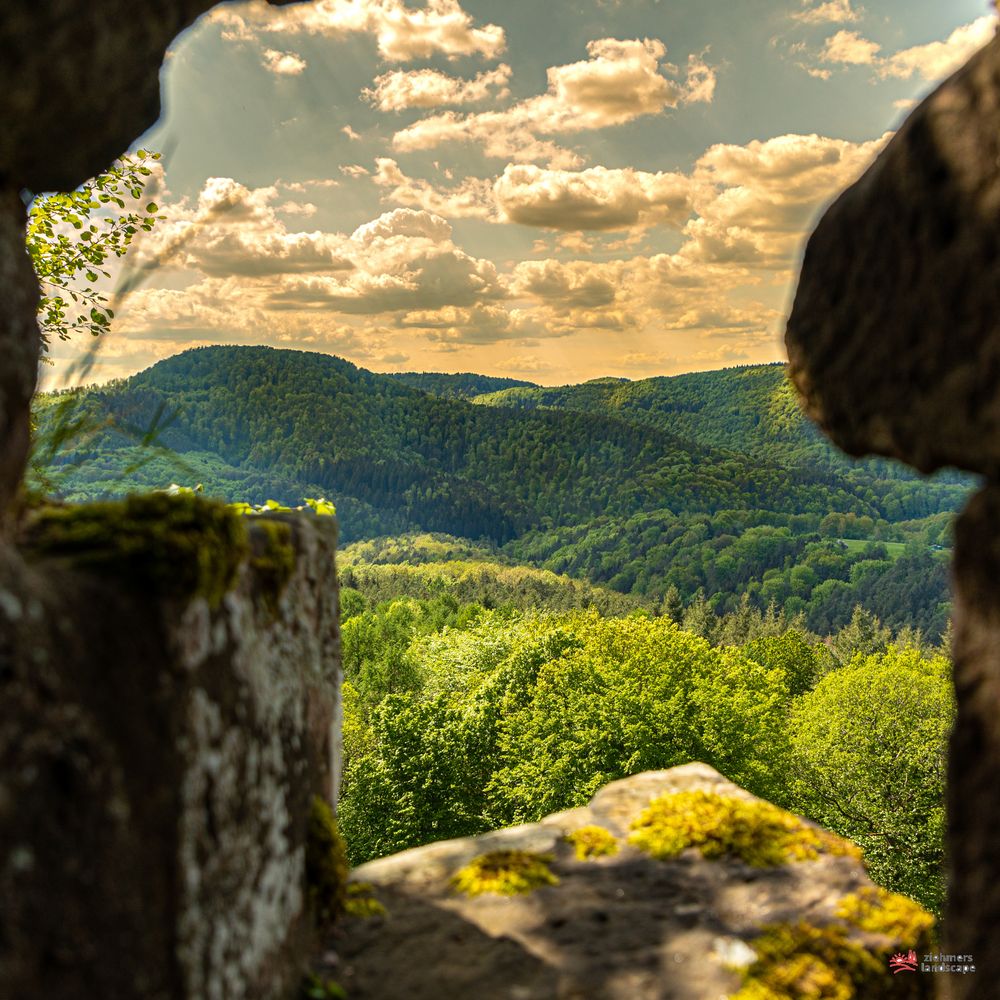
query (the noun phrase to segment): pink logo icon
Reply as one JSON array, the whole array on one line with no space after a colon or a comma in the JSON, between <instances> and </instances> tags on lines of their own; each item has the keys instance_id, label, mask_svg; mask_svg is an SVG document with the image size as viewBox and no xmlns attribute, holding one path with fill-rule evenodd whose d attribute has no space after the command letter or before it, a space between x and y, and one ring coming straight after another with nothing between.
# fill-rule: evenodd
<instances>
[{"instance_id":1,"label":"pink logo icon","mask_svg":"<svg viewBox=\"0 0 1000 1000\"><path fill-rule=\"evenodd\" d=\"M894 954L889 960L889 966L894 975L904 971L916 972L918 961L915 951L911 950L905 954L901 953Z\"/></svg>"}]
</instances>

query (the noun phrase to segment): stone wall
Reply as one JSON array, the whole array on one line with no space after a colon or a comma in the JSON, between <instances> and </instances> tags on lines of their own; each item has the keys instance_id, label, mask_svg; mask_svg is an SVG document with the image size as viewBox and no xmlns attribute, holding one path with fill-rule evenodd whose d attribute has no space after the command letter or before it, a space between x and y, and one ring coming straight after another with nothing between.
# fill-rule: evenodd
<instances>
[{"instance_id":1,"label":"stone wall","mask_svg":"<svg viewBox=\"0 0 1000 1000\"><path fill-rule=\"evenodd\" d=\"M336 785L338 636L334 519L311 516L252 522L202 500L158 498L58 512L29 528L21 556L7 549L0 558L0 979L0 997L7 998L229 998L290 996L316 941L305 882L305 847L313 796L332 802ZM193 558L199 572L185 575L182 566Z\"/></svg>"},{"instance_id":2,"label":"stone wall","mask_svg":"<svg viewBox=\"0 0 1000 1000\"><path fill-rule=\"evenodd\" d=\"M105 168L157 119L160 99L159 72L165 50L176 35L213 4L210 0L101 0L9 1L0 16L0 360L0 999L288 997L315 942L304 863L314 798L334 802L337 780L338 633L334 522L309 516L250 524L214 505L182 498L58 511L35 517L24 538L19 499L39 357L38 286L24 245L25 199L33 192L72 189Z\"/></svg>"}]
</instances>

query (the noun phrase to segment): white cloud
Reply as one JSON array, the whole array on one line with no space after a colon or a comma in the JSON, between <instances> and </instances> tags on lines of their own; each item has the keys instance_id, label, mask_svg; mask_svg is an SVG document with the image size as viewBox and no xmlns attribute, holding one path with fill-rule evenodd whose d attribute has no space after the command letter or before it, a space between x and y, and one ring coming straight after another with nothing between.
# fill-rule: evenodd
<instances>
[{"instance_id":1,"label":"white cloud","mask_svg":"<svg viewBox=\"0 0 1000 1000\"><path fill-rule=\"evenodd\" d=\"M821 62L828 64L872 66L878 78L910 79L915 77L928 81L937 81L951 74L994 37L997 26L997 14L993 12L955 29L945 40L914 46L886 56L880 44L854 31L842 30L827 38L818 57ZM801 67L812 75L826 79L831 75L829 70L800 62Z\"/></svg>"},{"instance_id":2,"label":"white cloud","mask_svg":"<svg viewBox=\"0 0 1000 1000\"><path fill-rule=\"evenodd\" d=\"M813 135L786 135L742 145L721 144L712 147L699 159L695 169L694 208L697 216L684 227L688 241L678 253L693 260L761 267L789 267L809 223L824 202L857 177L891 137L888 133L868 143L855 143Z\"/></svg>"},{"instance_id":3,"label":"white cloud","mask_svg":"<svg viewBox=\"0 0 1000 1000\"><path fill-rule=\"evenodd\" d=\"M552 259L537 261L523 261L515 268L511 285L512 294L518 297L529 296L558 306L591 309L612 305L616 300L617 294L616 269L611 266L594 265L586 261L562 262Z\"/></svg>"},{"instance_id":4,"label":"white cloud","mask_svg":"<svg viewBox=\"0 0 1000 1000\"><path fill-rule=\"evenodd\" d=\"M468 178L457 185L445 188L436 187L426 180L409 177L403 173L396 161L390 158L377 158L373 182L384 190L384 197L399 205L414 208L418 208L450 218L477 218L487 220L496 220L497 214L493 193L493 181L488 179Z\"/></svg>"},{"instance_id":5,"label":"white cloud","mask_svg":"<svg viewBox=\"0 0 1000 1000\"><path fill-rule=\"evenodd\" d=\"M858 21L863 13L863 9L854 9L850 0L828 0L815 6L807 6L811 0L803 0L804 9L791 15L792 19L804 24L851 23Z\"/></svg>"},{"instance_id":6,"label":"white cloud","mask_svg":"<svg viewBox=\"0 0 1000 1000\"><path fill-rule=\"evenodd\" d=\"M712 103L717 83L717 74L715 69L705 62L703 56L696 56L692 54L688 58L687 72L682 99L683 103Z\"/></svg>"},{"instance_id":7,"label":"white cloud","mask_svg":"<svg viewBox=\"0 0 1000 1000\"><path fill-rule=\"evenodd\" d=\"M402 0L318 0L275 8L259 0L250 3L217 7L207 16L222 27L223 38L233 41L257 41L263 36L285 36L308 35L338 38L354 33L368 33L376 39L379 53L386 60L400 62L440 55L450 58L472 55L494 58L505 49L504 30L493 23L477 27L457 0L427 0L426 7L407 7Z\"/></svg>"},{"instance_id":8,"label":"white cloud","mask_svg":"<svg viewBox=\"0 0 1000 1000\"><path fill-rule=\"evenodd\" d=\"M507 221L533 226L563 230L611 230L660 223L681 226L690 213L690 179L676 173L649 173L628 168L610 169L600 166L578 171L544 169L533 165L508 165L494 187L497 202Z\"/></svg>"},{"instance_id":9,"label":"white cloud","mask_svg":"<svg viewBox=\"0 0 1000 1000\"><path fill-rule=\"evenodd\" d=\"M164 219L139 241L135 261L141 267L155 262L192 269L207 275L256 277L285 274L331 272L351 269L354 265L344 253L344 239L334 234L319 232L290 232L275 213L311 216L316 206L288 200L276 209L277 186L250 189L230 178L208 178L193 208L183 201L163 209Z\"/></svg>"},{"instance_id":10,"label":"white cloud","mask_svg":"<svg viewBox=\"0 0 1000 1000\"><path fill-rule=\"evenodd\" d=\"M854 65L873 65L876 61L882 46L853 31L841 30L826 40L820 57L824 62Z\"/></svg>"},{"instance_id":11,"label":"white cloud","mask_svg":"<svg viewBox=\"0 0 1000 1000\"><path fill-rule=\"evenodd\" d=\"M411 108L428 108L475 103L491 98L502 99L509 95L510 66L501 64L494 69L482 72L472 79L457 78L433 69L410 71L394 70L381 75L374 80L374 86L364 91L363 95L374 105L383 111L399 111Z\"/></svg>"},{"instance_id":12,"label":"white cloud","mask_svg":"<svg viewBox=\"0 0 1000 1000\"><path fill-rule=\"evenodd\" d=\"M355 131L350 125L345 125L339 131L352 141L357 141L361 139L360 134Z\"/></svg>"},{"instance_id":13,"label":"white cloud","mask_svg":"<svg viewBox=\"0 0 1000 1000\"><path fill-rule=\"evenodd\" d=\"M432 310L448 306L468 307L507 297L493 262L470 256L451 242L451 227L444 219L424 211L399 208L357 228L344 243L345 254L355 263L350 273L288 278L269 298L269 306L280 309L333 309L347 314L366 315L415 309Z\"/></svg>"},{"instance_id":14,"label":"white cloud","mask_svg":"<svg viewBox=\"0 0 1000 1000\"><path fill-rule=\"evenodd\" d=\"M273 49L265 49L263 53L263 64L269 71L278 75L300 75L307 67L306 61L297 54L290 51L283 52Z\"/></svg>"},{"instance_id":15,"label":"white cloud","mask_svg":"<svg viewBox=\"0 0 1000 1000\"><path fill-rule=\"evenodd\" d=\"M993 13L983 16L968 24L955 29L946 40L915 46L899 52L886 59L879 67L879 76L906 79L917 76L925 80L932 81L947 77L961 66L964 62L993 38L997 27L997 14Z\"/></svg>"},{"instance_id":16,"label":"white cloud","mask_svg":"<svg viewBox=\"0 0 1000 1000\"><path fill-rule=\"evenodd\" d=\"M625 40L603 38L587 43L588 59L547 69L548 86L547 93L518 102L506 110L463 115L450 111L419 120L393 136L393 146L400 151L426 150L448 142L461 141L479 143L486 155L522 163L544 161L552 168L563 169L580 165L580 156L540 137L598 129L624 124L687 103L710 101L714 95L715 73L701 56L690 58L685 79L679 79L679 69L669 64L661 65L667 49L659 39Z\"/></svg>"}]
</instances>

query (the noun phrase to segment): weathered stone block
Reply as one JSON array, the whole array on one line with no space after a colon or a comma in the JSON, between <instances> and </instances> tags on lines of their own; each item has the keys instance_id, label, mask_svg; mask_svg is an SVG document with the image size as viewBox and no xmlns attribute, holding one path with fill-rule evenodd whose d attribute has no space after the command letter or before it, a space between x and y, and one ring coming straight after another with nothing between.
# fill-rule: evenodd
<instances>
[{"instance_id":1,"label":"weathered stone block","mask_svg":"<svg viewBox=\"0 0 1000 1000\"><path fill-rule=\"evenodd\" d=\"M285 998L292 992L315 938L305 882L305 845L313 796L335 800L339 656L334 520L309 516L242 519L202 500L156 497L57 513L37 520L21 553L0 548L0 997L119 998Z\"/></svg>"},{"instance_id":2,"label":"weathered stone block","mask_svg":"<svg viewBox=\"0 0 1000 1000\"><path fill-rule=\"evenodd\" d=\"M896 951L929 950L932 917L913 902L875 888L866 875L856 846L752 796L703 763L694 763L664 771L649 772L609 783L584 807L549 816L540 822L417 848L364 864L353 872L350 899L363 901L332 942L339 961L320 972L340 981L353 1000L405 997L415 1000L474 997L484 1000L704 1000L710 998L806 997L925 998L934 994L931 975L892 976L888 960ZM691 799L700 797L733 814L727 829L714 828L736 851L701 853L696 846L674 852L652 849L658 835L689 826Z\"/></svg>"}]
</instances>

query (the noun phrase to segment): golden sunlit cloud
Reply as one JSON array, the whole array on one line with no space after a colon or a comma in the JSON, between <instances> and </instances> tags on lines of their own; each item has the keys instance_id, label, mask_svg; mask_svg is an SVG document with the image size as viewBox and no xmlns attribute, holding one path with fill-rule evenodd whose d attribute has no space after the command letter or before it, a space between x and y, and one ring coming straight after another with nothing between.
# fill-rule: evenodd
<instances>
[{"instance_id":1,"label":"golden sunlit cloud","mask_svg":"<svg viewBox=\"0 0 1000 1000\"><path fill-rule=\"evenodd\" d=\"M287 51L283 52L272 49L265 49L263 53L263 63L266 69L277 75L299 75L307 68L307 62L294 52Z\"/></svg>"},{"instance_id":2,"label":"golden sunlit cloud","mask_svg":"<svg viewBox=\"0 0 1000 1000\"><path fill-rule=\"evenodd\" d=\"M628 168L610 169L600 166L578 171L544 169L533 165L508 165L496 183L494 190L497 203L507 221L538 227L565 230L614 230L640 225L666 224L678 227L688 218L691 208L691 180L680 173L649 173Z\"/></svg>"},{"instance_id":3,"label":"golden sunlit cloud","mask_svg":"<svg viewBox=\"0 0 1000 1000\"><path fill-rule=\"evenodd\" d=\"M543 161L552 169L564 169L580 165L580 156L539 136L587 131L625 124L643 116L654 115L684 103L711 102L715 88L715 73L699 56L689 61L687 77L680 79L678 67L661 63L668 51L662 41L656 39L626 40L603 38L587 43L588 59L547 69L548 89L545 94L515 103L509 109L466 115L448 112L422 119L394 134L393 145L399 152L431 149L452 141L480 144L485 155L523 163Z\"/></svg>"},{"instance_id":4,"label":"golden sunlit cloud","mask_svg":"<svg viewBox=\"0 0 1000 1000\"><path fill-rule=\"evenodd\" d=\"M490 98L499 100L509 96L510 66L501 64L493 70L482 72L472 79L461 79L433 69L410 71L395 70L376 77L372 88L366 89L362 94L381 111L400 111L410 108L425 108L478 103Z\"/></svg>"},{"instance_id":5,"label":"golden sunlit cloud","mask_svg":"<svg viewBox=\"0 0 1000 1000\"><path fill-rule=\"evenodd\" d=\"M803 0L804 9L791 15L792 20L805 24L821 24L852 23L860 19L863 12L863 8L853 9L851 0L828 0L815 6L811 6L811 0Z\"/></svg>"},{"instance_id":6,"label":"golden sunlit cloud","mask_svg":"<svg viewBox=\"0 0 1000 1000\"><path fill-rule=\"evenodd\" d=\"M872 66L878 79L905 79L918 78L929 82L943 79L959 68L968 58L991 40L997 31L997 14L993 12L980 17L970 23L954 29L946 39L910 47L890 55L883 55L883 46L853 30L841 30L826 39L818 57L822 63L845 66ZM829 80L831 74L829 70L802 63L801 67L814 76Z\"/></svg>"},{"instance_id":7,"label":"golden sunlit cloud","mask_svg":"<svg viewBox=\"0 0 1000 1000\"><path fill-rule=\"evenodd\" d=\"M503 29L493 24L475 27L472 19L461 7L458 0L429 0L424 8L407 7L401 0L317 0L275 9L261 0L249 3L219 6L206 16L222 26L222 37L229 41L256 41L263 37L305 35L343 37L353 33L366 33L375 36L380 54L386 60L398 62L424 58L439 54L449 58L472 55L494 58L503 52L506 43Z\"/></svg>"}]
</instances>

